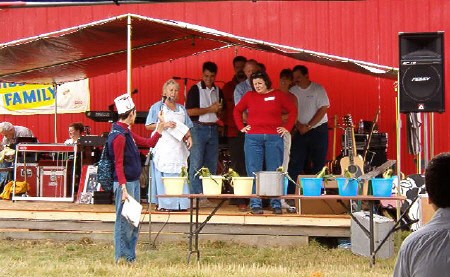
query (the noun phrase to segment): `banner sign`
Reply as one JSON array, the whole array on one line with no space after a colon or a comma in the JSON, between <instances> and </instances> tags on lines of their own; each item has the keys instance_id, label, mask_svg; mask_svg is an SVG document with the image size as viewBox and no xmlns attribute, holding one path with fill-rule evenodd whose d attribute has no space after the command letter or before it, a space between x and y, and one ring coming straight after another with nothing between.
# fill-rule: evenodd
<instances>
[{"instance_id":1,"label":"banner sign","mask_svg":"<svg viewBox=\"0 0 450 277\"><path fill-rule=\"evenodd\" d=\"M46 114L53 114L55 111L55 99L57 104L57 113L81 113L90 109L89 104L90 102L89 83L88 79L62 84L55 87L51 85L19 84L13 83L0 83L0 114L21 115Z\"/></svg>"}]
</instances>

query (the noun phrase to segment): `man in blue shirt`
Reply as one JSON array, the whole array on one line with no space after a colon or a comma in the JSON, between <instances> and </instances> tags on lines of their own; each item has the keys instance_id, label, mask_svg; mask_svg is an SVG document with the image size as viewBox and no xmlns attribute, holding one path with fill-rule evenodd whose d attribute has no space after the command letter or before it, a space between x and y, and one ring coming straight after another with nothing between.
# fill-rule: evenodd
<instances>
[{"instance_id":1,"label":"man in blue shirt","mask_svg":"<svg viewBox=\"0 0 450 277\"><path fill-rule=\"evenodd\" d=\"M450 153L441 153L430 161L425 174L425 185L429 197L429 201L435 211L431 221L407 237L402 244L397 259L393 276L396 277L421 276L433 277L436 276L448 276L450 268L450 261L449 257L450 249L450 182L447 175L450 170Z\"/></svg>"}]
</instances>

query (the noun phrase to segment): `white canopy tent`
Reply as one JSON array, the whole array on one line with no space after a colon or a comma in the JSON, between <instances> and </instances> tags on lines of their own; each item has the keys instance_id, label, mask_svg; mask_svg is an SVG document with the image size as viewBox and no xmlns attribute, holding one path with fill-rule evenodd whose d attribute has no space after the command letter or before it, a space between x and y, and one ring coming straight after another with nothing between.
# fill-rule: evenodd
<instances>
[{"instance_id":1,"label":"white canopy tent","mask_svg":"<svg viewBox=\"0 0 450 277\"><path fill-rule=\"evenodd\" d=\"M35 83L61 83L83 79L143 66L168 61L201 53L236 46L274 53L296 59L389 79L397 79L397 68L372 63L294 47L238 36L208 28L178 21L156 19L133 14L122 15L36 36L0 44L0 82ZM133 55L133 62L128 64L124 62L131 51Z\"/></svg>"}]
</instances>

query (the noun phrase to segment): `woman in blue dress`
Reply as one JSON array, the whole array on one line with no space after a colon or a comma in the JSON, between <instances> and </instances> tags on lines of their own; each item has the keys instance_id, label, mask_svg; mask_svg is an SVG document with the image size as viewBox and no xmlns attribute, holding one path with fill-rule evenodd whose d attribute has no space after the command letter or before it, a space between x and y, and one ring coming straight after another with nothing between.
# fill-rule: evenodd
<instances>
[{"instance_id":1,"label":"woman in blue dress","mask_svg":"<svg viewBox=\"0 0 450 277\"><path fill-rule=\"evenodd\" d=\"M177 211L189 209L189 200L186 198L157 198L156 195L165 194L164 184L161 177L175 177L179 176L182 168L188 166L187 160L189 155L189 150L192 145L192 140L189 129L182 137L176 135L174 131L186 129L187 128L180 128L181 123L190 129L193 125L183 105L176 103L178 99L179 85L174 79L169 79L163 84L162 100L157 102L151 106L145 125L147 130L154 130L158 122L158 114L161 110L164 121L164 130L160 139L156 145L152 150L151 192L150 201L158 206L158 211ZM188 194L190 189L186 183L183 189L183 193Z\"/></svg>"}]
</instances>

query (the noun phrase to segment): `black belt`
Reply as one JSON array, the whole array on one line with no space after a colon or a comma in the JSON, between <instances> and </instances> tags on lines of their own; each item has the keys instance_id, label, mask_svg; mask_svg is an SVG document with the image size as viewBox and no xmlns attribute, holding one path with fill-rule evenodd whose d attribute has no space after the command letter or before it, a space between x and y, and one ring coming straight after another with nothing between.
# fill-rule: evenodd
<instances>
[{"instance_id":1,"label":"black belt","mask_svg":"<svg viewBox=\"0 0 450 277\"><path fill-rule=\"evenodd\" d=\"M204 126L217 126L217 124L213 122L202 122L196 121L193 123L198 124Z\"/></svg>"}]
</instances>

